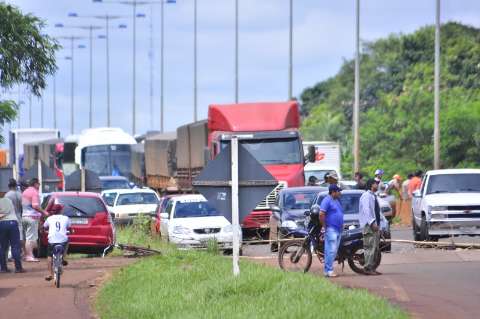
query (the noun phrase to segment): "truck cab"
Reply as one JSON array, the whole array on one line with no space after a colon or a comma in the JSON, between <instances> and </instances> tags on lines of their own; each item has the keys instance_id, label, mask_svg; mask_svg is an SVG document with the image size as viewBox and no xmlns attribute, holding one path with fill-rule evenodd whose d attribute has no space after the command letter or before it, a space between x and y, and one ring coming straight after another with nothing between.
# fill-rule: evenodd
<instances>
[{"instance_id":1,"label":"truck cab","mask_svg":"<svg viewBox=\"0 0 480 319\"><path fill-rule=\"evenodd\" d=\"M424 177L422 183L421 188L413 193L412 208L412 219L414 239L422 241L435 241L442 237L458 236L462 235L475 236L480 236L480 169L446 169L428 171Z\"/></svg>"}]
</instances>

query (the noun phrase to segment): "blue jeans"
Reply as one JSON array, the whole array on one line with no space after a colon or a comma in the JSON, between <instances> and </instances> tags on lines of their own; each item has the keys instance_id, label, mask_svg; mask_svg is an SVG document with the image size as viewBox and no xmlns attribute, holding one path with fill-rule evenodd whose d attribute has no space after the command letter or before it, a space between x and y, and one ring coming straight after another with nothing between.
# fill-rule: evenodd
<instances>
[{"instance_id":1,"label":"blue jeans","mask_svg":"<svg viewBox=\"0 0 480 319\"><path fill-rule=\"evenodd\" d=\"M21 253L20 236L18 226L18 221L0 221L0 266L1 270L7 270L7 249L9 245L11 246L12 256L14 260L15 264L15 268L18 270L22 269L21 258Z\"/></svg>"},{"instance_id":2,"label":"blue jeans","mask_svg":"<svg viewBox=\"0 0 480 319\"><path fill-rule=\"evenodd\" d=\"M341 233L333 227L327 227L325 232L324 251L324 273L326 274L333 271L333 264L336 258L337 253L339 246L341 238Z\"/></svg>"}]
</instances>

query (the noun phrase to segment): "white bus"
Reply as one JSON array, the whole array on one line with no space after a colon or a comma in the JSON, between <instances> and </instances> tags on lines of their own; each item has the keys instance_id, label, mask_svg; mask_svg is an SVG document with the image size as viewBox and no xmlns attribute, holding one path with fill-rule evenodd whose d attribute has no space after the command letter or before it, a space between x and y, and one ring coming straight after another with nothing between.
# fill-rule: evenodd
<instances>
[{"instance_id":1,"label":"white bus","mask_svg":"<svg viewBox=\"0 0 480 319\"><path fill-rule=\"evenodd\" d=\"M100 176L124 176L128 178L131 172L131 146L137 143L133 137L119 128L93 128L83 130L78 137L78 145L75 150L75 161L78 165L94 172Z\"/></svg>"}]
</instances>

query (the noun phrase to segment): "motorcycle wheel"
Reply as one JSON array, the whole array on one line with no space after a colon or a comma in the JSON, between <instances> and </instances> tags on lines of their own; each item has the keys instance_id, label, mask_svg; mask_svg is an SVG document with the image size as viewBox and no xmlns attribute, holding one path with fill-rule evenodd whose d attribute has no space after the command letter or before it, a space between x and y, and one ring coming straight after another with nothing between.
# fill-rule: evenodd
<instances>
[{"instance_id":1,"label":"motorcycle wheel","mask_svg":"<svg viewBox=\"0 0 480 319\"><path fill-rule=\"evenodd\" d=\"M364 257L364 250L362 246L357 246L359 247L354 248L351 255L347 259L349 266L355 273L362 274L364 273L365 258ZM374 271L380 264L381 262L381 253L379 249L376 259L375 257Z\"/></svg>"},{"instance_id":2,"label":"motorcycle wheel","mask_svg":"<svg viewBox=\"0 0 480 319\"><path fill-rule=\"evenodd\" d=\"M304 241L291 241L293 242L288 242L280 249L279 256L279 265L282 270L287 271L302 272L306 273L311 266L312 260L312 254L310 250L304 247Z\"/></svg>"}]
</instances>

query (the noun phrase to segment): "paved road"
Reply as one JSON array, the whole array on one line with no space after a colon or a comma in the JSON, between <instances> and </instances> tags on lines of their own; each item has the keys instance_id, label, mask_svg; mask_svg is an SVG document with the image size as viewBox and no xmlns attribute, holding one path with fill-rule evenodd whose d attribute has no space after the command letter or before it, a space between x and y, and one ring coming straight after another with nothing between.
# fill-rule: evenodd
<instances>
[{"instance_id":1,"label":"paved road","mask_svg":"<svg viewBox=\"0 0 480 319\"><path fill-rule=\"evenodd\" d=\"M375 277L356 275L346 266L343 271L337 265L337 271L341 276L331 281L346 287L357 288L364 288L387 299L405 309L417 318L480 318L480 251L476 250L471 251L461 250L449 251L443 250L414 248L413 245L399 244L392 244L392 253L382 255L382 263L379 269L384 275ZM272 266L277 267L277 255L269 252L268 246L263 245L244 247L244 254L252 259ZM405 228L393 230L392 235L393 239L411 239L412 235L411 229ZM322 275L322 266L315 257L311 272L318 275ZM480 242L480 238L463 237L453 239L459 242Z\"/></svg>"},{"instance_id":2,"label":"paved road","mask_svg":"<svg viewBox=\"0 0 480 319\"><path fill-rule=\"evenodd\" d=\"M40 263L24 263L27 273L21 274L0 274L0 318L8 318L19 319L23 318L48 319L60 318L79 319L93 318L90 311L90 298L94 293L99 282L109 271L132 262L132 259L118 257L114 258L89 258L70 260L70 264L65 268L65 272L62 278L62 284L60 289L55 288L52 283L44 280L46 266L44 260Z\"/></svg>"}]
</instances>

